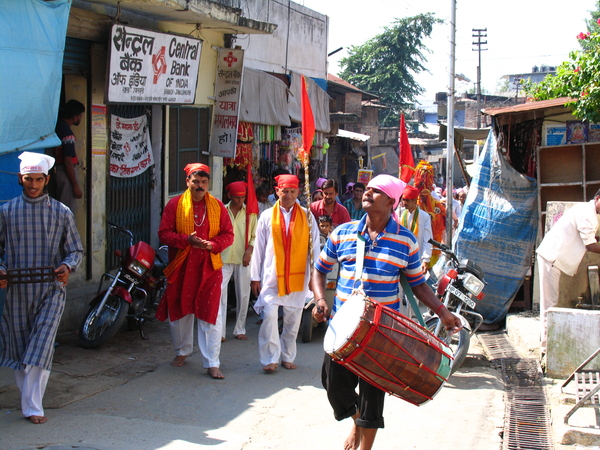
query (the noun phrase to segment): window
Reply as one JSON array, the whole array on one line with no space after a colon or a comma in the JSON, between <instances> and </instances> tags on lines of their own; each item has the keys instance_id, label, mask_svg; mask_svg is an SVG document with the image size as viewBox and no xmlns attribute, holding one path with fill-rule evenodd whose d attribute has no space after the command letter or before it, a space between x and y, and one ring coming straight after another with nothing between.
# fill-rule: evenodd
<instances>
[{"instance_id":1,"label":"window","mask_svg":"<svg viewBox=\"0 0 600 450\"><path fill-rule=\"evenodd\" d=\"M186 188L185 176L183 169L188 163L203 163L208 165L209 161L208 153L209 143L210 109L206 108L176 107L170 107L169 128L169 156L168 179L168 193L172 195L183 192Z\"/></svg>"}]
</instances>

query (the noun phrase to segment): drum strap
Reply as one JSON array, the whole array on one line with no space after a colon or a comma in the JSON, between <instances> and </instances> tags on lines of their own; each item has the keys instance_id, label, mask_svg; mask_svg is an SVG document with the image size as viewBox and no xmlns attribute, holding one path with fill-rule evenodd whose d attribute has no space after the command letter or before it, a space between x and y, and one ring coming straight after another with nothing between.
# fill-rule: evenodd
<instances>
[{"instance_id":1,"label":"drum strap","mask_svg":"<svg viewBox=\"0 0 600 450\"><path fill-rule=\"evenodd\" d=\"M406 277L404 273L401 273L400 280L403 289L405 294L408 299L418 321L421 326L426 327L424 320L420 311L417 304L411 288Z\"/></svg>"},{"instance_id":2,"label":"drum strap","mask_svg":"<svg viewBox=\"0 0 600 450\"><path fill-rule=\"evenodd\" d=\"M362 276L365 252L365 237L359 232L357 236L357 244L356 261L354 277L355 281L354 289L357 289L356 281L360 281L359 288L363 289ZM400 281L405 294L408 299L420 325L425 327L425 323L407 279L403 272L402 274L401 272Z\"/></svg>"},{"instance_id":3,"label":"drum strap","mask_svg":"<svg viewBox=\"0 0 600 450\"><path fill-rule=\"evenodd\" d=\"M365 239L363 235L359 232L357 235L357 245L356 260L354 278L355 282L354 289L357 289L356 282L360 280L360 284L358 287L362 289L363 288L362 277L363 268L365 252Z\"/></svg>"}]
</instances>

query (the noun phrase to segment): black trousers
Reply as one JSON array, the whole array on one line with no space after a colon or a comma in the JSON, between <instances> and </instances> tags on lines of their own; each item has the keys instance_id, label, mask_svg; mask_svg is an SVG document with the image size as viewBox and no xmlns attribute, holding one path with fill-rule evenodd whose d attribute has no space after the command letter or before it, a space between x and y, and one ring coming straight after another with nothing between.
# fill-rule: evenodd
<instances>
[{"instance_id":1,"label":"black trousers","mask_svg":"<svg viewBox=\"0 0 600 450\"><path fill-rule=\"evenodd\" d=\"M325 353L322 369L322 383L327 392L329 402L333 409L336 420L340 421L355 414L357 409L360 413L360 417L356 421L356 425L365 428L384 428L383 410L384 406L385 392L367 382L351 372L343 366L332 360L329 355ZM359 389L358 394L356 390L357 385Z\"/></svg>"}]
</instances>

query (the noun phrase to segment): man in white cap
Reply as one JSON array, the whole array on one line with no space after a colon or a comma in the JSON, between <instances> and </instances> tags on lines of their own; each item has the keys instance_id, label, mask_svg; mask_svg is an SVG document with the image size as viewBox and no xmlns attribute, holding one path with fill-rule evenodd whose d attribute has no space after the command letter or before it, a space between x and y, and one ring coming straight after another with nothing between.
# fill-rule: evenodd
<instances>
[{"instance_id":1,"label":"man in white cap","mask_svg":"<svg viewBox=\"0 0 600 450\"><path fill-rule=\"evenodd\" d=\"M361 279L360 287L369 298L395 310L399 309L399 287L400 275L404 273L416 297L438 315L448 330L459 331L462 325L459 318L455 316L439 301L426 283L422 271L417 241L413 234L398 223L394 210L398 205L406 185L403 181L389 175L378 175L370 181L363 196L363 208L367 213L361 220L343 224L334 230L321 253L313 271L313 291L319 307L312 310L316 321L323 321L329 313L325 295L326 275L336 263L340 263L339 277L333 309L333 313L339 310L355 288L355 278ZM383 411L385 392L357 376L325 354L322 370L322 382L333 410L335 419L339 421L349 417L353 419L352 431L344 444L345 449L371 450L378 429L384 427ZM358 259L363 261L362 276L355 273ZM362 254L357 245L359 237L365 244Z\"/></svg>"},{"instance_id":2,"label":"man in white cap","mask_svg":"<svg viewBox=\"0 0 600 450\"><path fill-rule=\"evenodd\" d=\"M27 269L52 266L56 275L56 281L25 284L9 284L7 280L0 279L0 288L7 289L6 301L0 327L0 365L14 369L16 383L21 392L21 405L23 414L34 424L46 423L42 402L52 363L54 351L54 342L64 308L66 293L65 289L70 273L78 268L83 256L83 249L71 210L63 204L49 197L45 190L50 178L48 174L54 163L54 158L43 154L24 152L19 156L20 162L19 182L23 187L23 194L0 207L0 274L5 274L8 269Z\"/></svg>"}]
</instances>

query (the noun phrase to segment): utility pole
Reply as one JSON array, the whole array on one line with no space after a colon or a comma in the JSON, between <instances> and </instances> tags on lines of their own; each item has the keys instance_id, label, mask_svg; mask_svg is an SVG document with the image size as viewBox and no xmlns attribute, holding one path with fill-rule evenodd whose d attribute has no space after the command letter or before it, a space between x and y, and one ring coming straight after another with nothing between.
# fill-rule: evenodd
<instances>
[{"instance_id":1,"label":"utility pole","mask_svg":"<svg viewBox=\"0 0 600 450\"><path fill-rule=\"evenodd\" d=\"M513 82L515 89L516 92L515 97L515 104L518 104L518 98L519 90L522 78L521 76L515 76L513 80Z\"/></svg>"},{"instance_id":2,"label":"utility pole","mask_svg":"<svg viewBox=\"0 0 600 450\"><path fill-rule=\"evenodd\" d=\"M481 128L481 107L482 109L481 100L481 51L484 51L488 49L481 49L482 45L487 45L487 40L482 42L482 38L487 38L487 28L482 29L472 29L473 34L472 36L478 40L472 44L478 47L472 51L478 51L477 83L477 128Z\"/></svg>"},{"instance_id":3,"label":"utility pole","mask_svg":"<svg viewBox=\"0 0 600 450\"><path fill-rule=\"evenodd\" d=\"M451 0L450 27L450 68L448 92L447 103L447 138L446 161L446 203L447 207L446 220L446 244L452 248L452 228L453 224L452 213L453 171L454 153L454 113L455 91L455 62L456 42L455 38L456 32L456 0Z\"/></svg>"}]
</instances>

